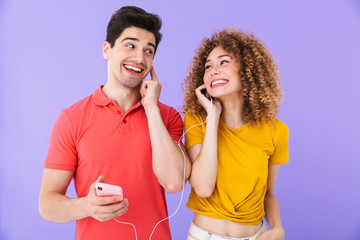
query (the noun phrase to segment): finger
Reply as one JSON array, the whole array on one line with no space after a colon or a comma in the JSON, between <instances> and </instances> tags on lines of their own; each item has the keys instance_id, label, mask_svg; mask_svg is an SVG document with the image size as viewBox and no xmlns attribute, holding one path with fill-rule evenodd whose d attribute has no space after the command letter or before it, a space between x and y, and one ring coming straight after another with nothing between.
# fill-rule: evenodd
<instances>
[{"instance_id":1,"label":"finger","mask_svg":"<svg viewBox=\"0 0 360 240\"><path fill-rule=\"evenodd\" d=\"M110 213L99 213L96 215L96 219L97 219L102 222L104 222L115 218L120 216L124 214L128 209L129 208L125 207L123 208L122 208L114 212Z\"/></svg>"},{"instance_id":2,"label":"finger","mask_svg":"<svg viewBox=\"0 0 360 240\"><path fill-rule=\"evenodd\" d=\"M200 91L204 89L206 89L206 87L204 83L203 85L202 85L195 89L197 90L194 91Z\"/></svg>"},{"instance_id":3,"label":"finger","mask_svg":"<svg viewBox=\"0 0 360 240\"><path fill-rule=\"evenodd\" d=\"M202 99L206 98L207 99L207 97L205 97L205 96L201 91L207 88L204 86L206 85L202 85L196 89L195 92L198 99Z\"/></svg>"},{"instance_id":4,"label":"finger","mask_svg":"<svg viewBox=\"0 0 360 240\"><path fill-rule=\"evenodd\" d=\"M104 182L104 178L101 174L96 181L95 183L103 183Z\"/></svg>"},{"instance_id":5,"label":"finger","mask_svg":"<svg viewBox=\"0 0 360 240\"><path fill-rule=\"evenodd\" d=\"M149 79L145 80L145 79L141 82L143 82L142 85L142 86L146 87L152 83L152 80L147 80Z\"/></svg>"},{"instance_id":6,"label":"finger","mask_svg":"<svg viewBox=\"0 0 360 240\"><path fill-rule=\"evenodd\" d=\"M154 67L152 67L150 71L151 79L151 80L156 81L158 81L158 79L154 69Z\"/></svg>"},{"instance_id":7,"label":"finger","mask_svg":"<svg viewBox=\"0 0 360 240\"><path fill-rule=\"evenodd\" d=\"M146 92L147 85L145 81L147 80L143 80L142 85L141 83L140 91L141 97L144 97Z\"/></svg>"},{"instance_id":8,"label":"finger","mask_svg":"<svg viewBox=\"0 0 360 240\"><path fill-rule=\"evenodd\" d=\"M147 90L149 86L150 85L151 85L152 80L143 80L142 84L140 88L140 92L142 95L142 97L145 96Z\"/></svg>"},{"instance_id":9,"label":"finger","mask_svg":"<svg viewBox=\"0 0 360 240\"><path fill-rule=\"evenodd\" d=\"M115 218L124 214L128 209L128 207L123 207L125 208L120 209L116 212L113 214L116 215L112 218Z\"/></svg>"},{"instance_id":10,"label":"finger","mask_svg":"<svg viewBox=\"0 0 360 240\"><path fill-rule=\"evenodd\" d=\"M96 181L90 186L90 190L92 194L96 195L96 183L103 183L104 181L104 177L100 175Z\"/></svg>"},{"instance_id":11,"label":"finger","mask_svg":"<svg viewBox=\"0 0 360 240\"><path fill-rule=\"evenodd\" d=\"M112 204L111 205L99 206L98 209L100 213L113 213L125 208L127 208L129 204L127 199L124 199L124 200L118 203Z\"/></svg>"},{"instance_id":12,"label":"finger","mask_svg":"<svg viewBox=\"0 0 360 240\"><path fill-rule=\"evenodd\" d=\"M112 204L118 203L122 201L122 197L120 196L109 196L105 197L97 197L95 201L94 202L96 205L103 206L107 205Z\"/></svg>"}]
</instances>

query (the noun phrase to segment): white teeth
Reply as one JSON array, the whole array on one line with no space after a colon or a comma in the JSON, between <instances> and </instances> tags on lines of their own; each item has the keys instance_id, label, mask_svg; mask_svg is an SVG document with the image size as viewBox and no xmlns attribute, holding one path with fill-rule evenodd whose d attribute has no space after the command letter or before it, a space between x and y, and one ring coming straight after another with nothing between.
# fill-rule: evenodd
<instances>
[{"instance_id":1,"label":"white teeth","mask_svg":"<svg viewBox=\"0 0 360 240\"><path fill-rule=\"evenodd\" d=\"M216 80L218 81L214 81L211 85L211 87L212 87L218 84L224 84L228 81L222 80Z\"/></svg>"},{"instance_id":2,"label":"white teeth","mask_svg":"<svg viewBox=\"0 0 360 240\"><path fill-rule=\"evenodd\" d=\"M124 64L125 68L129 69L139 72L143 71L142 70L142 69L134 67L134 66L129 65L125 65Z\"/></svg>"}]
</instances>

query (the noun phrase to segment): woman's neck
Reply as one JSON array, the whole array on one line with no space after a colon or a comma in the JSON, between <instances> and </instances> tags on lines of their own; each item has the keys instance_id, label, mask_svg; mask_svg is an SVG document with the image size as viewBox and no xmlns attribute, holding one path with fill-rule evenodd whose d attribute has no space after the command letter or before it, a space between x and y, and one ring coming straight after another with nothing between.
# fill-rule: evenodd
<instances>
[{"instance_id":1,"label":"woman's neck","mask_svg":"<svg viewBox=\"0 0 360 240\"><path fill-rule=\"evenodd\" d=\"M242 97L239 97L235 98L225 98L220 100L222 104L222 108L221 117L223 121L224 121L226 125L232 128L237 129L241 127L246 123L243 110L244 110L243 103L244 102Z\"/></svg>"}]
</instances>

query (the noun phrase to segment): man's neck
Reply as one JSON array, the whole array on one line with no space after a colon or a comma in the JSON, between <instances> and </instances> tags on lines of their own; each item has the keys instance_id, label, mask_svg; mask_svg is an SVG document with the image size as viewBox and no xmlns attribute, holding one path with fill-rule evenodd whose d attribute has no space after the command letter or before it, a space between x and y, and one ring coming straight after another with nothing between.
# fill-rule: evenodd
<instances>
[{"instance_id":1,"label":"man's neck","mask_svg":"<svg viewBox=\"0 0 360 240\"><path fill-rule=\"evenodd\" d=\"M108 81L102 89L103 92L109 99L114 100L124 113L125 113L140 100L140 92L139 90L140 86L135 88L127 88L118 84L112 84Z\"/></svg>"}]
</instances>

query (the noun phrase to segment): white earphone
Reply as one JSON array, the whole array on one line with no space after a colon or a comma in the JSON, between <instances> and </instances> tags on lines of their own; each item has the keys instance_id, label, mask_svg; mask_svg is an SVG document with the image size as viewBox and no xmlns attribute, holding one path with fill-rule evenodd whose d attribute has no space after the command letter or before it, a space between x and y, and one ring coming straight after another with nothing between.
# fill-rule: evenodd
<instances>
[{"instance_id":1,"label":"white earphone","mask_svg":"<svg viewBox=\"0 0 360 240\"><path fill-rule=\"evenodd\" d=\"M160 223L174 216L178 211L181 205L183 197L183 195L185 187L186 167L186 159L185 154L182 149L180 143L181 140L189 130L196 126L198 126L206 123L209 119L212 113L212 111L210 111L210 114L205 122L204 122L194 125L184 132L184 133L179 139L176 143L179 147L183 155L184 161L183 181L183 183L180 200L178 205L177 208L173 214L159 221L154 227L149 238L149 240L151 240L152 237L155 230ZM136 228L134 224L128 222L124 222L118 221L115 217L114 219L115 221L122 224L126 224L130 225L134 228L136 240L138 239L137 234ZM210 109L212 109L213 105L213 99L210 95Z\"/></svg>"}]
</instances>

